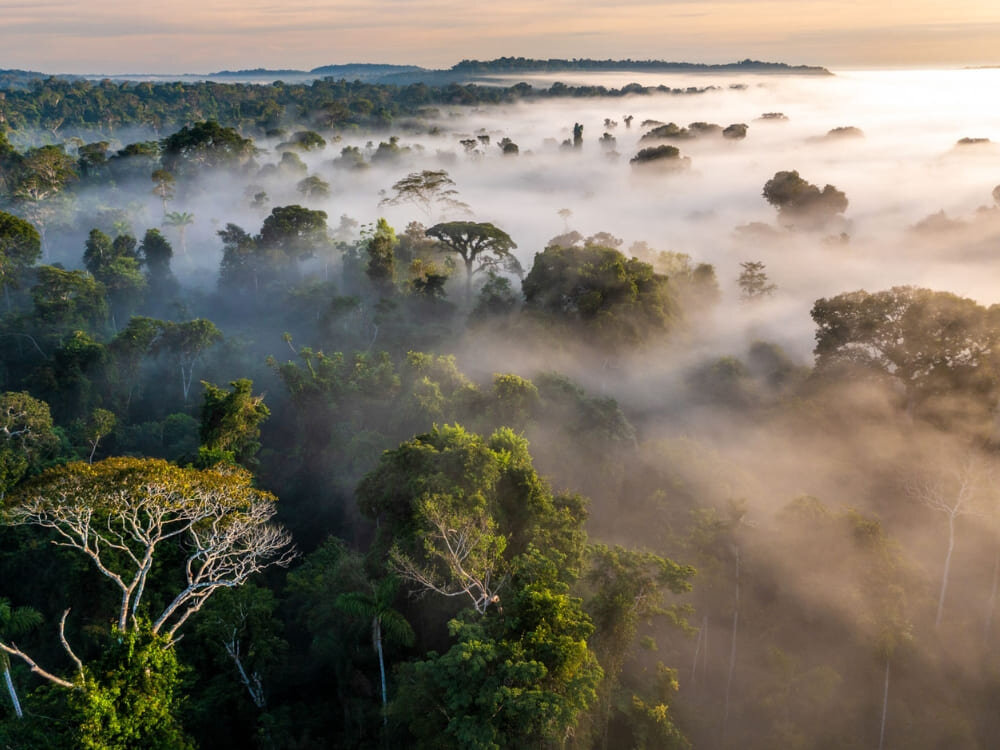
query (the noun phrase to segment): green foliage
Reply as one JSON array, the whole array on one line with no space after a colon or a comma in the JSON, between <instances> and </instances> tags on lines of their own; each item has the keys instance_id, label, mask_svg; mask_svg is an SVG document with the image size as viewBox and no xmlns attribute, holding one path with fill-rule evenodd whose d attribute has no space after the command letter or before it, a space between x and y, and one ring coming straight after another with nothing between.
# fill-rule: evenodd
<instances>
[{"instance_id":1,"label":"green foliage","mask_svg":"<svg viewBox=\"0 0 1000 750\"><path fill-rule=\"evenodd\" d=\"M863 376L893 380L903 389L907 409L939 423L945 422L976 434L988 434L992 429L992 406L1000 390L996 356L1000 334L1000 307L985 308L972 300L948 293L910 287L897 287L872 294L862 290L816 301L811 313L817 326L815 351L817 372L829 376Z\"/></svg>"},{"instance_id":2,"label":"green foliage","mask_svg":"<svg viewBox=\"0 0 1000 750\"><path fill-rule=\"evenodd\" d=\"M224 127L214 120L207 120L186 126L161 141L163 168L173 174L188 176L193 174L196 169L231 168L245 163L256 153L252 139L243 138L234 128Z\"/></svg>"},{"instance_id":3,"label":"green foliage","mask_svg":"<svg viewBox=\"0 0 1000 750\"><path fill-rule=\"evenodd\" d=\"M83 271L66 271L53 266L41 266L36 271L36 283L31 289L31 295L34 305L34 317L46 334L58 337L78 328L93 330L105 320L107 312L104 287L88 273Z\"/></svg>"},{"instance_id":4,"label":"green foliage","mask_svg":"<svg viewBox=\"0 0 1000 750\"><path fill-rule=\"evenodd\" d=\"M0 499L17 484L28 472L38 468L56 452L59 442L53 430L53 424L48 405L24 392L7 392L0 395Z\"/></svg>"},{"instance_id":5,"label":"green foliage","mask_svg":"<svg viewBox=\"0 0 1000 750\"><path fill-rule=\"evenodd\" d=\"M444 251L456 253L463 260L466 270L466 302L471 305L472 297L472 278L475 273L500 269L521 275L522 271L519 263L511 251L517 246L506 232L489 223L453 221L437 224L426 230L426 235L439 241Z\"/></svg>"},{"instance_id":6,"label":"green foliage","mask_svg":"<svg viewBox=\"0 0 1000 750\"><path fill-rule=\"evenodd\" d=\"M0 284L6 293L9 288L19 288L27 270L37 262L41 256L41 239L36 229L28 222L14 215L0 211Z\"/></svg>"},{"instance_id":7,"label":"green foliage","mask_svg":"<svg viewBox=\"0 0 1000 750\"><path fill-rule=\"evenodd\" d=\"M798 171L778 171L764 186L762 193L767 202L776 207L783 219L808 226L821 225L847 209L848 201L844 193L828 184L822 190L800 177Z\"/></svg>"},{"instance_id":8,"label":"green foliage","mask_svg":"<svg viewBox=\"0 0 1000 750\"><path fill-rule=\"evenodd\" d=\"M253 382L248 379L241 379L230 383L230 392L202 380L205 389L201 410L201 425L200 432L201 448L209 455L227 456L229 460L252 469L257 465L256 454L260 448L260 424L270 416L270 411L263 402L263 396L253 396L252 391Z\"/></svg>"},{"instance_id":9,"label":"green foliage","mask_svg":"<svg viewBox=\"0 0 1000 750\"><path fill-rule=\"evenodd\" d=\"M153 634L145 627L124 632L113 630L102 650L101 657L86 668L82 690L70 693L70 704L79 721L76 739L78 747L84 750L133 750L140 747L152 750L183 750L194 747L181 726L178 715L183 701L181 690L182 668L178 663L175 651L168 639Z\"/></svg>"},{"instance_id":10,"label":"green foliage","mask_svg":"<svg viewBox=\"0 0 1000 750\"><path fill-rule=\"evenodd\" d=\"M535 261L522 286L525 298L525 309L537 316L571 329L586 331L602 346L615 348L646 343L669 330L676 313L666 276L655 273L651 265L633 258L627 258L616 249L589 244L583 247L551 246L535 256Z\"/></svg>"},{"instance_id":11,"label":"green foliage","mask_svg":"<svg viewBox=\"0 0 1000 750\"><path fill-rule=\"evenodd\" d=\"M666 144L641 149L630 161L633 167L646 168L655 167L669 172L680 171L690 167L690 158L680 156L680 151L676 147Z\"/></svg>"},{"instance_id":12,"label":"green foliage","mask_svg":"<svg viewBox=\"0 0 1000 750\"><path fill-rule=\"evenodd\" d=\"M370 236L365 243L365 249L369 258L366 270L366 274L375 288L384 293L392 289L395 278L395 250L398 243L395 232L384 218L380 218Z\"/></svg>"},{"instance_id":13,"label":"green foliage","mask_svg":"<svg viewBox=\"0 0 1000 750\"><path fill-rule=\"evenodd\" d=\"M580 714L594 701L602 672L585 641L593 629L578 600L569 596L557 586L531 583L518 591L505 605L506 617L489 617L477 623L454 620L448 626L456 643L443 655L431 652L426 660L408 663L400 667L400 691L393 713L410 727L418 748L474 748L543 747L558 746L570 732Z\"/></svg>"}]
</instances>

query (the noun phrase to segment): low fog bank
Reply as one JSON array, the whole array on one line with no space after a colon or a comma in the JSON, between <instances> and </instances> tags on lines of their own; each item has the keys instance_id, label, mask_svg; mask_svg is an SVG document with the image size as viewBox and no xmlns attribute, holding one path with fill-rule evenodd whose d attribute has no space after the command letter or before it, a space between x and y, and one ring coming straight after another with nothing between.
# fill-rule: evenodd
<instances>
[{"instance_id":1,"label":"low fog bank","mask_svg":"<svg viewBox=\"0 0 1000 750\"><path fill-rule=\"evenodd\" d=\"M986 747L998 728L992 707L998 687L993 616L998 586L996 426L997 242L1000 238L1000 126L989 102L1000 71L842 72L833 78L750 76L669 78L671 87L719 85L701 93L558 99L494 108L447 107L384 131L324 133L303 147L293 126L256 140L254 158L229 171L198 168L155 196L154 157L140 154L114 165L47 216L45 261L79 269L89 231L136 236L158 227L175 247L170 266L183 292L159 299L163 319L211 318L223 329L226 342L198 363L198 376L221 384L252 372L274 415L264 432L261 481L294 498L290 517L306 540L346 528L359 548L374 534L354 506L354 488L393 439L459 417L476 431L508 424L528 438L537 467L557 489L589 496L587 533L596 542L646 548L697 568L687 627L640 626L657 637L664 686L651 715L668 706L697 747L872 747L888 715L892 747ZM627 284L648 283L652 301L573 318L592 299L525 301L530 288L508 265L491 283L511 293L484 314L481 273L465 298L465 267L447 262L419 228L458 220L491 223L509 235L526 276L546 248L599 253L603 245L637 257ZM131 391L142 375L167 378L165 359L157 352L107 389L128 392L124 407L150 416L127 437L136 446L185 409L190 433L195 399L179 401L171 369L170 400ZM317 248L258 241L285 206L326 212ZM454 193L397 194L400 179L443 170ZM653 641L622 662L622 683L652 683ZM69 367L50 376L67 417L86 417ZM34 378L35 356L25 345L18 372ZM641 150L662 147L663 160L632 163ZM218 283L226 246L231 286ZM624 258L608 275L619 281L630 271ZM953 293L923 296L906 285ZM407 256L394 257L406 229ZM61 346L55 325L45 346ZM548 277L552 289L574 279Z\"/></svg>"}]
</instances>

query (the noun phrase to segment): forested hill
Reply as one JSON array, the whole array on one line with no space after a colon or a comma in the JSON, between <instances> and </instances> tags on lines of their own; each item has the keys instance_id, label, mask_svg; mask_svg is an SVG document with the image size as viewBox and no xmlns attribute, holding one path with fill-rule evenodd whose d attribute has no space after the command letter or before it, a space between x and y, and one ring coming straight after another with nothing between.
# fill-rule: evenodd
<instances>
[{"instance_id":1,"label":"forested hill","mask_svg":"<svg viewBox=\"0 0 1000 750\"><path fill-rule=\"evenodd\" d=\"M833 75L824 67L760 61L746 59L734 63L712 64L650 60L536 59L520 57L502 57L490 61L464 60L447 69L431 69L410 65L370 63L329 64L308 70L260 68L219 71L203 74L122 74L118 75L92 74L57 74L11 69L0 69L0 89L27 89L33 81L56 77L69 80L99 80L166 82L176 81L189 82L269 83L280 80L287 82L306 83L322 78L383 84L407 85L417 83L434 86L471 82L489 74L623 71L677 73L760 73L794 75Z\"/></svg>"},{"instance_id":2,"label":"forested hill","mask_svg":"<svg viewBox=\"0 0 1000 750\"><path fill-rule=\"evenodd\" d=\"M722 64L710 64L653 60L640 60L548 59L544 60L519 57L504 57L488 61L464 60L452 67L453 72L485 73L538 72L587 71L642 71L665 72L737 72L828 75L833 74L824 67L800 65L795 66L778 62L768 62L746 59L738 62Z\"/></svg>"},{"instance_id":3,"label":"forested hill","mask_svg":"<svg viewBox=\"0 0 1000 750\"><path fill-rule=\"evenodd\" d=\"M387 85L327 78L309 83L277 82L265 85L206 82L129 82L74 80L53 77L33 80L26 88L8 89L0 99L0 124L12 129L11 140L20 145L58 144L69 138L107 138L130 128L141 127L157 133L208 119L256 136L295 122L319 129L388 128L406 118L431 114L437 107L507 103L523 99L547 97L609 97L648 93L699 94L717 87L711 86L674 89L665 86L644 87L634 83L616 90L602 86L566 86L558 83L544 90L522 83L510 87L450 84L442 87L422 84Z\"/></svg>"}]
</instances>

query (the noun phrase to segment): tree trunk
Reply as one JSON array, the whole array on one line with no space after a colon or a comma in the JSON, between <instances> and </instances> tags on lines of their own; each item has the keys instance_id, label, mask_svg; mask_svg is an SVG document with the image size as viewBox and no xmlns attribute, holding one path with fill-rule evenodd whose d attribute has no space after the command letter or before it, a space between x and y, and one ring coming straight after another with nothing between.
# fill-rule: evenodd
<instances>
[{"instance_id":1,"label":"tree trunk","mask_svg":"<svg viewBox=\"0 0 1000 750\"><path fill-rule=\"evenodd\" d=\"M878 750L883 750L887 716L887 710L890 675L890 660L887 656L886 660L883 701L880 735Z\"/></svg>"},{"instance_id":2,"label":"tree trunk","mask_svg":"<svg viewBox=\"0 0 1000 750\"><path fill-rule=\"evenodd\" d=\"M387 728L387 693L386 678L384 662L382 642L381 626L379 617L375 616L372 623L375 646L378 657L380 671L383 714L383 726Z\"/></svg>"},{"instance_id":3,"label":"tree trunk","mask_svg":"<svg viewBox=\"0 0 1000 750\"><path fill-rule=\"evenodd\" d=\"M10 675L9 665L5 664L3 668L4 677L9 695L16 715L18 719L24 718L17 694Z\"/></svg>"},{"instance_id":4,"label":"tree trunk","mask_svg":"<svg viewBox=\"0 0 1000 750\"><path fill-rule=\"evenodd\" d=\"M983 639L984 645L988 644L990 633L992 629L992 622L995 610L998 588L998 582L1000 582L1000 543L998 543L996 549L992 585L991 590L984 627Z\"/></svg>"},{"instance_id":5,"label":"tree trunk","mask_svg":"<svg viewBox=\"0 0 1000 750\"><path fill-rule=\"evenodd\" d=\"M739 620L740 596L740 558L739 549L735 547L735 596L731 645L729 666L726 686L724 706L724 714L722 724L722 742L724 747L730 705L730 697L732 681L734 672L737 649L737 640Z\"/></svg>"},{"instance_id":6,"label":"tree trunk","mask_svg":"<svg viewBox=\"0 0 1000 750\"><path fill-rule=\"evenodd\" d=\"M473 259L471 258L465 260L466 272L466 287L465 294L467 307L471 307L472 301L472 286L473 264Z\"/></svg>"},{"instance_id":7,"label":"tree trunk","mask_svg":"<svg viewBox=\"0 0 1000 750\"><path fill-rule=\"evenodd\" d=\"M946 594L949 581L951 560L953 551L955 544L955 514L949 514L949 531L948 546L944 566L937 610L935 622L935 627L939 626L941 622Z\"/></svg>"}]
</instances>

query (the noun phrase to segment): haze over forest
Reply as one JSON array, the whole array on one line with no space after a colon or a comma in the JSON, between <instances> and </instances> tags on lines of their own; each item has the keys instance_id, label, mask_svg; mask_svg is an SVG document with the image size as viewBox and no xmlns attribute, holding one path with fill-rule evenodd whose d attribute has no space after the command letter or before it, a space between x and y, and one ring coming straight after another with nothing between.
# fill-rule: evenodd
<instances>
[{"instance_id":1,"label":"haze over forest","mask_svg":"<svg viewBox=\"0 0 1000 750\"><path fill-rule=\"evenodd\" d=\"M746 62L689 72L505 60L454 66L477 81L304 77L271 83L56 78L5 71L0 110L0 581L0 662L8 692L0 712L2 747L183 748L993 748L1000 669L995 611L1000 574L998 428L1000 308L996 282L1000 216L1000 128L991 105L1000 70L809 70Z\"/></svg>"}]
</instances>

